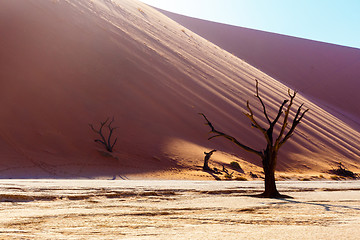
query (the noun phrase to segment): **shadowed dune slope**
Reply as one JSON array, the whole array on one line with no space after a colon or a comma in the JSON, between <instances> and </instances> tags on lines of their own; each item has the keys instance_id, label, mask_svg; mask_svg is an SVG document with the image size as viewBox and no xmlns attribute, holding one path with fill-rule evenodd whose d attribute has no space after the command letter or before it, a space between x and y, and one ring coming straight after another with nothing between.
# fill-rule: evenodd
<instances>
[{"instance_id":1,"label":"shadowed dune slope","mask_svg":"<svg viewBox=\"0 0 360 240\"><path fill-rule=\"evenodd\" d=\"M236 57L197 35L150 7L135 0L90 0L17 0L19 1L0 1L0 177L99 177L120 174L140 173L145 175L155 171L192 165L194 161L202 161L203 151L213 148L236 156L254 164L261 165L259 159L235 147L222 139L207 141L209 129L197 112L204 112L220 130L232 133L241 141L255 148L260 148L264 143L262 136L251 125L244 115L246 99L250 100L256 114L261 115L260 107L254 97L254 78L259 80L261 94L268 105L270 115L275 116L278 106L286 96L287 87ZM359 132L299 94L295 105L303 103L311 110L292 139L284 146L279 157L279 170L293 172L326 170L333 162L342 161L353 170L359 170ZM89 128L88 123L96 124L114 115L118 143L112 156L105 156L100 145L94 142L96 135Z\"/></svg>"},{"instance_id":2,"label":"shadowed dune slope","mask_svg":"<svg viewBox=\"0 0 360 240\"><path fill-rule=\"evenodd\" d=\"M360 96L355 89L359 89L360 85L360 49L347 47L304 39L283 35L223 24L192 18L162 10L158 10L189 29L268 74L283 83L291 87L296 89L307 96L315 100L331 112L346 120L359 130L360 126Z\"/></svg>"}]
</instances>

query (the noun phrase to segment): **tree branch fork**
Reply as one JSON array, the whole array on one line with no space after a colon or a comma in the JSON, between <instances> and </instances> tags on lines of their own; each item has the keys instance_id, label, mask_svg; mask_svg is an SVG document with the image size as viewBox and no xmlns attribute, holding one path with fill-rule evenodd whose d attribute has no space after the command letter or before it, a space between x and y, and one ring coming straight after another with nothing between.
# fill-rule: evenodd
<instances>
[{"instance_id":1,"label":"tree branch fork","mask_svg":"<svg viewBox=\"0 0 360 240\"><path fill-rule=\"evenodd\" d=\"M243 114L250 119L252 127L258 129L264 136L267 142L267 145L277 150L291 137L295 130L297 126L309 110L310 109L302 110L304 104L300 105L297 110L291 125L291 126L286 133L288 125L289 116L292 105L293 107L294 100L297 94L297 90L292 93L290 89L288 89L288 95L289 99L285 99L280 106L276 116L273 121L270 118L266 106L263 101L259 93L259 83L256 79L256 94L255 96L261 104L263 113L268 124L267 128L261 126L255 118L251 107L249 101L247 101L246 105L248 112ZM216 134L208 138L210 140L217 137L223 137L229 140L234 143L238 146L247 151L255 154L263 158L264 156L264 151L256 150L240 142L234 137L230 135L217 130L204 113L198 113L202 115L206 122L205 124L209 126L211 130L210 133ZM274 142L273 136L273 132L275 127L282 115L283 115L283 121L281 124L280 131L275 141Z\"/></svg>"},{"instance_id":2,"label":"tree branch fork","mask_svg":"<svg viewBox=\"0 0 360 240\"><path fill-rule=\"evenodd\" d=\"M103 144L108 152L113 152L113 149L117 141L117 138L112 142L111 138L114 131L118 127L112 127L112 125L114 121L114 116L110 122L110 118L107 118L104 122L100 122L100 125L99 130L95 129L93 125L91 124L89 124L90 128L97 134L100 136L100 139L96 139L93 141ZM107 127L108 131L108 135L106 138L103 132L103 128L106 127Z\"/></svg>"}]
</instances>

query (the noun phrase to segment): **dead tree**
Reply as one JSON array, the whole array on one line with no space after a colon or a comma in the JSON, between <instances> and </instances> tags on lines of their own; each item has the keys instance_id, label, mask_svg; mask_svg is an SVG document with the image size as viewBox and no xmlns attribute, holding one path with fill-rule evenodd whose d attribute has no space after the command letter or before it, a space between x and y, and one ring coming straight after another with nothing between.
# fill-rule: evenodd
<instances>
[{"instance_id":1,"label":"dead tree","mask_svg":"<svg viewBox=\"0 0 360 240\"><path fill-rule=\"evenodd\" d=\"M110 122L108 117L104 122L100 122L100 125L99 130L96 130L92 124L89 124L90 128L96 133L100 136L100 139L96 139L93 141L100 143L105 147L108 152L113 152L113 148L115 145L117 141L117 139L116 137L113 143L111 139L113 132L116 128L111 126L114 121L114 116ZM107 137L104 136L103 129L105 126L108 130L108 134Z\"/></svg>"},{"instance_id":2,"label":"dead tree","mask_svg":"<svg viewBox=\"0 0 360 240\"><path fill-rule=\"evenodd\" d=\"M265 104L259 94L258 81L256 80L256 96L262 107L263 113L269 126L266 129L255 120L253 112L248 101L247 104L248 113L244 113L250 120L253 127L259 130L263 135L267 143L266 148L260 151L247 146L240 142L234 137L228 134L218 131L203 113L199 113L206 119L206 124L211 128L210 132L216 134L210 137L209 140L218 137L223 137L229 140L241 148L257 155L261 158L263 168L265 175L265 191L260 196L264 197L275 198L284 197L277 191L275 180L275 171L278 152L281 146L293 135L294 131L308 110L302 111L303 104L298 108L292 122L291 127L288 124L290 111L297 93L295 90L292 95L290 89L288 89L288 93L289 99L283 101L274 120L271 120L267 112ZM284 114L279 133L276 139L273 135L274 129L279 120L282 115ZM284 107L286 111L283 111Z\"/></svg>"},{"instance_id":3,"label":"dead tree","mask_svg":"<svg viewBox=\"0 0 360 240\"><path fill-rule=\"evenodd\" d=\"M216 150L213 150L209 152L208 153L204 152L205 155L204 160L203 170L206 171L212 170L211 169L208 164L209 160L212 155Z\"/></svg>"}]
</instances>

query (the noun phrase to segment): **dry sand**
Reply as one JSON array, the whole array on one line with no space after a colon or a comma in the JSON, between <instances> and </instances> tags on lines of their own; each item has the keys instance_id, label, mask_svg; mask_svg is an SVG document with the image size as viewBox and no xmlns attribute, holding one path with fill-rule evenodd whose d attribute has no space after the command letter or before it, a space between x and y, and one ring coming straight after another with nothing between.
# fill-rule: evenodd
<instances>
[{"instance_id":1,"label":"dry sand","mask_svg":"<svg viewBox=\"0 0 360 240\"><path fill-rule=\"evenodd\" d=\"M141 181L71 180L1 180L0 185L0 239L180 239L337 239L356 239L360 234L360 189L358 181L335 182L322 181L312 182L278 182L278 187L281 192L291 195L294 199L262 199L246 196L261 192L264 183L258 181L250 182L179 181Z\"/></svg>"},{"instance_id":2,"label":"dry sand","mask_svg":"<svg viewBox=\"0 0 360 240\"><path fill-rule=\"evenodd\" d=\"M281 82L298 90L312 99L318 102L324 107L332 113L346 120L359 130L360 126L360 104L350 104L350 102L356 103L360 102L360 96L353 89L359 87L360 69L360 49L336 45L267 32L257 30L234 26L188 17L162 10L158 10L189 29L268 74Z\"/></svg>"},{"instance_id":3,"label":"dry sand","mask_svg":"<svg viewBox=\"0 0 360 240\"><path fill-rule=\"evenodd\" d=\"M204 156L203 152L213 148L218 149L212 163L220 165L239 160L247 175L251 169L260 169L260 159L237 148L223 139L208 141L208 129L198 112L204 112L220 130L232 133L240 141L257 149L265 147L261 133L254 129L244 115L246 99L250 101L256 115L261 115L261 107L253 96L255 79L260 81L260 93L267 105L271 118L276 115L278 106L286 97L287 87L283 84L218 46L199 36L150 7L136 0L58 0L19 0L15 1L0 1L0 83L0 178L76 178L80 177L109 178L116 174L124 175L137 174L150 177L156 172L170 173L167 177L172 178L171 169L196 171ZM337 116L332 115L309 98L304 97L300 92L297 97L295 107L302 103L311 110L299 126L293 138L281 149L277 171L286 174L322 174L340 161L353 171L359 172L360 140L359 130ZM118 143L112 156L104 156L101 146L93 142L96 137L87 124L103 121L108 116L114 116ZM197 179L190 175L178 174L179 178ZM347 99L347 104L355 105L351 99ZM264 124L267 120L259 118L259 123ZM333 88L342 89L341 83Z\"/></svg>"}]
</instances>

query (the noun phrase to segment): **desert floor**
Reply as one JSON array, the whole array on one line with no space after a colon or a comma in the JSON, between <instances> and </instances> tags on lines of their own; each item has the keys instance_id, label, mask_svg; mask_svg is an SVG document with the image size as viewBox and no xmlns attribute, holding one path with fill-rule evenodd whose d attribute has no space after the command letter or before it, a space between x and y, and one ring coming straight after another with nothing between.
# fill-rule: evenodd
<instances>
[{"instance_id":1,"label":"desert floor","mask_svg":"<svg viewBox=\"0 0 360 240\"><path fill-rule=\"evenodd\" d=\"M264 184L259 181L244 182L226 181L197 181L85 180L0 180L0 239L354 239L360 236L360 181L315 181L311 182L289 181L278 181L278 188L282 193L292 196L292 199L262 199L248 196L261 192Z\"/></svg>"}]
</instances>

